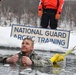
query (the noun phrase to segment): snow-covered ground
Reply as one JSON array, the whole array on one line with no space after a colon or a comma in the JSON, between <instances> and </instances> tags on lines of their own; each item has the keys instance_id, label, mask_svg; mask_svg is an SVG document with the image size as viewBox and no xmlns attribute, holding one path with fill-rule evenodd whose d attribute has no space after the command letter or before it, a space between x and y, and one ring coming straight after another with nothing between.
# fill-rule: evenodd
<instances>
[{"instance_id":1,"label":"snow-covered ground","mask_svg":"<svg viewBox=\"0 0 76 75\"><path fill-rule=\"evenodd\" d=\"M50 50L56 51L67 52L65 51L69 50L76 45L76 31L74 32L73 30L70 34L69 45L68 49L63 48L58 45L56 45L50 42L48 43L38 44L40 43L35 43L34 48L35 49L43 50L47 50L52 51ZM11 27L0 27L0 46L4 46L15 47L21 47L21 44L22 40L16 39L18 38L10 37L11 31ZM76 54L76 50L74 51L72 52ZM46 47L46 45L47 45L47 46Z\"/></svg>"}]
</instances>

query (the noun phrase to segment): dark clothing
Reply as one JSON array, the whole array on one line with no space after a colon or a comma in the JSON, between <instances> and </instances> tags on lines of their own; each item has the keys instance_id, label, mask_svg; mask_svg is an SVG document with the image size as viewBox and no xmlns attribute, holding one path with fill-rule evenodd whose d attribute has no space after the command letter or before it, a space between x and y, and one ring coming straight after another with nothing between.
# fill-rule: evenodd
<instances>
[{"instance_id":1,"label":"dark clothing","mask_svg":"<svg viewBox=\"0 0 76 75\"><path fill-rule=\"evenodd\" d=\"M51 28L52 29L56 29L57 27L58 21L59 20L55 19L55 17L57 10L53 9L43 9L43 14L41 18L41 27L43 28L47 28L48 26L48 24Z\"/></svg>"}]
</instances>

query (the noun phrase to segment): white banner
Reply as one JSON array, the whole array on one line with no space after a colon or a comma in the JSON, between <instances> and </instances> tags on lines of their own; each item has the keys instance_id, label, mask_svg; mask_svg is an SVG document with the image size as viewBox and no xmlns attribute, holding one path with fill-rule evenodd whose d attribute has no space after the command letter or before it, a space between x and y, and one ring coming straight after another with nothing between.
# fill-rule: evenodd
<instances>
[{"instance_id":1,"label":"white banner","mask_svg":"<svg viewBox=\"0 0 76 75\"><path fill-rule=\"evenodd\" d=\"M28 27L21 25L13 25L11 31L11 36L12 36L21 40L22 40L27 37L32 38L33 39L35 43L46 43L51 42L55 44L59 45L65 48L68 48L69 41L70 31L58 30L46 29L42 28Z\"/></svg>"}]
</instances>

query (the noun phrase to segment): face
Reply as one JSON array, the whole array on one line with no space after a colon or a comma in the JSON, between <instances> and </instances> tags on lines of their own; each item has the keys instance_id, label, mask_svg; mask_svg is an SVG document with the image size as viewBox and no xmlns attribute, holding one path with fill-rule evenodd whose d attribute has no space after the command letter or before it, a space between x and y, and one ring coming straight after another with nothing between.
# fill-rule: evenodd
<instances>
[{"instance_id":1,"label":"face","mask_svg":"<svg viewBox=\"0 0 76 75\"><path fill-rule=\"evenodd\" d=\"M24 52L28 53L33 50L33 48L32 41L27 39L22 42L21 51Z\"/></svg>"}]
</instances>

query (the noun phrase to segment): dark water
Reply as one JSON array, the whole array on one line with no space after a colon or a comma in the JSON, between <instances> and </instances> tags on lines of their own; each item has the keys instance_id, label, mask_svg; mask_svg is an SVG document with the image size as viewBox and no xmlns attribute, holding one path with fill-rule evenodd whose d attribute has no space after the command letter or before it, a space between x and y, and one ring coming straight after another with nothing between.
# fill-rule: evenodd
<instances>
[{"instance_id":1,"label":"dark water","mask_svg":"<svg viewBox=\"0 0 76 75\"><path fill-rule=\"evenodd\" d=\"M74 55L68 55L64 61L60 63L57 63L61 66L56 68L54 67L33 67L29 66L25 67L20 67L20 65L14 65L6 64L4 65L0 63L0 75L76 75L76 56ZM5 55L9 54L8 55L19 53L18 52L20 51L14 50L1 50L0 48L0 54ZM37 50L37 53L45 57L49 57L48 58L52 56L54 54L49 52L48 51L43 53L44 52L38 52Z\"/></svg>"}]
</instances>

